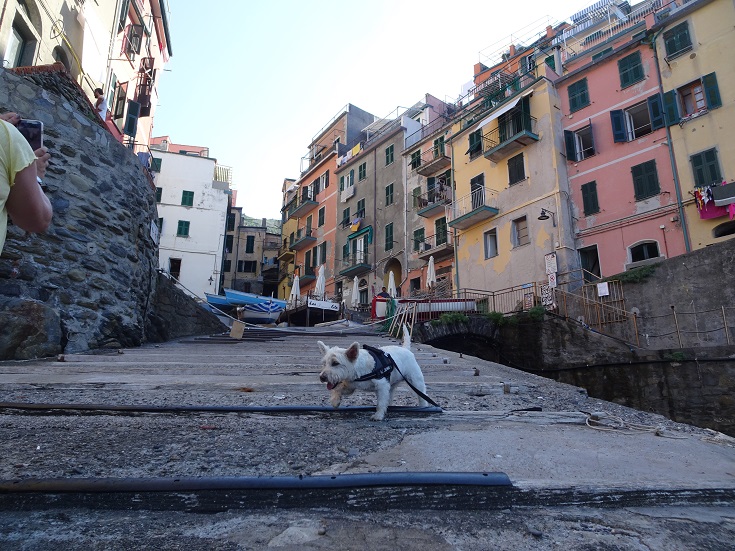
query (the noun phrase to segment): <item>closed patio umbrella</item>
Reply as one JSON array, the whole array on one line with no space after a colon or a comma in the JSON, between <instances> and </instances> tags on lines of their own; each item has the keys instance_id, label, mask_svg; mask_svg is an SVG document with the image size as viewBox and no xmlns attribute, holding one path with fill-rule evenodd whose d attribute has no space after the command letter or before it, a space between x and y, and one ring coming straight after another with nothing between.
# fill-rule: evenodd
<instances>
[{"instance_id":1,"label":"closed patio umbrella","mask_svg":"<svg viewBox=\"0 0 735 551\"><path fill-rule=\"evenodd\" d=\"M387 291L389 295L393 298L397 297L397 290L395 281L395 277L393 271L389 271L389 279Z\"/></svg>"},{"instance_id":2,"label":"closed patio umbrella","mask_svg":"<svg viewBox=\"0 0 735 551\"><path fill-rule=\"evenodd\" d=\"M295 274L291 290L289 297L289 302L291 302L296 306L300 298L300 289L299 276Z\"/></svg>"},{"instance_id":3,"label":"closed patio umbrella","mask_svg":"<svg viewBox=\"0 0 735 551\"><path fill-rule=\"evenodd\" d=\"M429 259L427 270L426 284L430 291L435 287L437 282L435 268L435 263L433 255Z\"/></svg>"},{"instance_id":4,"label":"closed patio umbrella","mask_svg":"<svg viewBox=\"0 0 735 551\"><path fill-rule=\"evenodd\" d=\"M357 308L359 304L359 283L356 275L353 282L353 288L352 292L351 303L352 308Z\"/></svg>"},{"instance_id":5,"label":"closed patio umbrella","mask_svg":"<svg viewBox=\"0 0 735 551\"><path fill-rule=\"evenodd\" d=\"M319 274L316 282L315 291L315 295L317 299L323 299L325 294L325 265L321 265L319 269Z\"/></svg>"}]
</instances>

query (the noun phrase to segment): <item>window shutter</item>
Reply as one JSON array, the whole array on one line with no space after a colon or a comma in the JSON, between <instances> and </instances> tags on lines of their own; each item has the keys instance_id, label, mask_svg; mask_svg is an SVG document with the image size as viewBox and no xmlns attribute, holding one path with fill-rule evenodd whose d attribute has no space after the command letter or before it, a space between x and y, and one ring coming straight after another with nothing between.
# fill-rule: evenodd
<instances>
[{"instance_id":1,"label":"window shutter","mask_svg":"<svg viewBox=\"0 0 735 551\"><path fill-rule=\"evenodd\" d=\"M660 94L655 94L647 99L648 107L652 130L656 130L665 126L665 120L662 101Z\"/></svg>"},{"instance_id":2,"label":"window shutter","mask_svg":"<svg viewBox=\"0 0 735 551\"><path fill-rule=\"evenodd\" d=\"M582 185L583 206L585 216L599 212L599 207L595 180L586 184Z\"/></svg>"},{"instance_id":3,"label":"window shutter","mask_svg":"<svg viewBox=\"0 0 735 551\"><path fill-rule=\"evenodd\" d=\"M704 161L703 154L699 153L691 156L690 159L692 166L694 177L694 182L696 186L704 186L706 181L704 169Z\"/></svg>"},{"instance_id":4,"label":"window shutter","mask_svg":"<svg viewBox=\"0 0 735 551\"><path fill-rule=\"evenodd\" d=\"M706 172L707 181L705 181L705 184L719 183L721 179L721 175L717 158L717 152L714 148L704 152L703 154Z\"/></svg>"},{"instance_id":5,"label":"window shutter","mask_svg":"<svg viewBox=\"0 0 735 551\"><path fill-rule=\"evenodd\" d=\"M132 100L128 100L128 107L125 124L123 129L123 133L128 136L135 137L137 130L137 123L140 113L140 103Z\"/></svg>"},{"instance_id":6,"label":"window shutter","mask_svg":"<svg viewBox=\"0 0 735 551\"><path fill-rule=\"evenodd\" d=\"M565 145L567 161L577 161L576 147L575 142L575 135L572 131L565 130L564 133Z\"/></svg>"},{"instance_id":7,"label":"window shutter","mask_svg":"<svg viewBox=\"0 0 735 551\"><path fill-rule=\"evenodd\" d=\"M670 126L679 122L680 118L678 111L676 91L672 90L663 94L663 106L667 125Z\"/></svg>"},{"instance_id":8,"label":"window shutter","mask_svg":"<svg viewBox=\"0 0 735 551\"><path fill-rule=\"evenodd\" d=\"M344 176L340 176L340 178L339 182L340 182L339 186L340 192L344 191Z\"/></svg>"},{"instance_id":9,"label":"window shutter","mask_svg":"<svg viewBox=\"0 0 735 551\"><path fill-rule=\"evenodd\" d=\"M349 258L349 241L347 244L343 245L342 251L343 259L345 259Z\"/></svg>"},{"instance_id":10,"label":"window shutter","mask_svg":"<svg viewBox=\"0 0 735 551\"><path fill-rule=\"evenodd\" d=\"M634 165L631 169L634 186L634 193L636 199L643 197L643 165Z\"/></svg>"},{"instance_id":11,"label":"window shutter","mask_svg":"<svg viewBox=\"0 0 735 551\"><path fill-rule=\"evenodd\" d=\"M716 75L714 72L706 75L702 78L705 93L706 101L708 109L714 109L722 106L722 103L717 83Z\"/></svg>"},{"instance_id":12,"label":"window shutter","mask_svg":"<svg viewBox=\"0 0 735 551\"><path fill-rule=\"evenodd\" d=\"M613 137L615 143L627 142L627 134L625 126L625 118L622 110L610 110Z\"/></svg>"}]
</instances>

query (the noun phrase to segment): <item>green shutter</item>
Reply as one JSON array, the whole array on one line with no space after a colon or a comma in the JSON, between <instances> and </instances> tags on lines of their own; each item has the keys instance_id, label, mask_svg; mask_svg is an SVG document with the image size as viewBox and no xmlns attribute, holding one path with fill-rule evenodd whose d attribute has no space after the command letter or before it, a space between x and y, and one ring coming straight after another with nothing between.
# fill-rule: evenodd
<instances>
[{"instance_id":1,"label":"green shutter","mask_svg":"<svg viewBox=\"0 0 735 551\"><path fill-rule=\"evenodd\" d=\"M666 123L669 126L678 123L680 120L680 116L678 112L677 99L675 90L672 90L663 94L663 107L665 115Z\"/></svg>"},{"instance_id":2,"label":"green shutter","mask_svg":"<svg viewBox=\"0 0 735 551\"><path fill-rule=\"evenodd\" d=\"M716 75L714 72L706 75L702 78L703 85L708 109L714 109L722 106L722 103L717 83Z\"/></svg>"},{"instance_id":3,"label":"green shutter","mask_svg":"<svg viewBox=\"0 0 735 551\"><path fill-rule=\"evenodd\" d=\"M573 162L577 160L576 149L575 136L573 132L566 130L564 132L565 145L567 161Z\"/></svg>"},{"instance_id":4,"label":"green shutter","mask_svg":"<svg viewBox=\"0 0 735 551\"><path fill-rule=\"evenodd\" d=\"M704 156L701 152L700 154L691 155L690 159L694 176L694 180L695 186L700 187L704 186L706 179L704 169Z\"/></svg>"},{"instance_id":5,"label":"green shutter","mask_svg":"<svg viewBox=\"0 0 735 551\"><path fill-rule=\"evenodd\" d=\"M128 136L135 137L137 130L137 124L140 113L141 104L132 100L128 100L128 108L123 133Z\"/></svg>"},{"instance_id":6,"label":"green shutter","mask_svg":"<svg viewBox=\"0 0 735 551\"><path fill-rule=\"evenodd\" d=\"M344 191L344 175L343 175L341 176L340 177L339 184L339 188L340 192Z\"/></svg>"},{"instance_id":7,"label":"green shutter","mask_svg":"<svg viewBox=\"0 0 735 551\"><path fill-rule=\"evenodd\" d=\"M663 105L660 94L655 94L647 99L648 107L652 130L656 130L665 126L665 118L663 109Z\"/></svg>"},{"instance_id":8,"label":"green shutter","mask_svg":"<svg viewBox=\"0 0 735 551\"><path fill-rule=\"evenodd\" d=\"M620 143L627 142L627 133L625 125L625 118L623 110L610 110L613 137L615 143Z\"/></svg>"},{"instance_id":9,"label":"green shutter","mask_svg":"<svg viewBox=\"0 0 735 551\"><path fill-rule=\"evenodd\" d=\"M587 215L593 214L599 212L599 207L595 180L581 186L583 201L584 214Z\"/></svg>"}]
</instances>

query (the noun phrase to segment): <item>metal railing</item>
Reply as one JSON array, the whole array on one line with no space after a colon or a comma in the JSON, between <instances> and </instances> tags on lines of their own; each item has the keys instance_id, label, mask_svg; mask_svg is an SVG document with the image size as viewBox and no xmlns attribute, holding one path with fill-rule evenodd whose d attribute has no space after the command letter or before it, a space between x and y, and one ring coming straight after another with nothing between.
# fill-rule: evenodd
<instances>
[{"instance_id":1,"label":"metal railing","mask_svg":"<svg viewBox=\"0 0 735 551\"><path fill-rule=\"evenodd\" d=\"M340 263L340 267L339 271L343 271L348 269L353 268L359 267L365 265L369 265L369 256L368 251L359 251L351 253L348 255L343 257Z\"/></svg>"},{"instance_id":2,"label":"metal railing","mask_svg":"<svg viewBox=\"0 0 735 551\"><path fill-rule=\"evenodd\" d=\"M453 220L480 208L485 206L497 209L497 192L487 187L482 187L474 190L469 194L456 200L446 207L447 222Z\"/></svg>"},{"instance_id":3,"label":"metal railing","mask_svg":"<svg viewBox=\"0 0 735 551\"><path fill-rule=\"evenodd\" d=\"M500 118L498 127L488 132L482 136L483 140L483 153L508 141L524 131L537 134L537 119L529 114L521 111L513 112L511 111L506 118Z\"/></svg>"},{"instance_id":4,"label":"metal railing","mask_svg":"<svg viewBox=\"0 0 735 551\"><path fill-rule=\"evenodd\" d=\"M445 204L451 202L452 198L452 191L450 186L445 184L440 184L440 185L431 190L416 196L415 199L415 207L419 210L438 203Z\"/></svg>"},{"instance_id":5,"label":"metal railing","mask_svg":"<svg viewBox=\"0 0 735 551\"><path fill-rule=\"evenodd\" d=\"M431 236L426 237L421 240L414 240L414 251L421 253L434 249L441 246L453 246L453 233L450 233L448 230Z\"/></svg>"}]
</instances>

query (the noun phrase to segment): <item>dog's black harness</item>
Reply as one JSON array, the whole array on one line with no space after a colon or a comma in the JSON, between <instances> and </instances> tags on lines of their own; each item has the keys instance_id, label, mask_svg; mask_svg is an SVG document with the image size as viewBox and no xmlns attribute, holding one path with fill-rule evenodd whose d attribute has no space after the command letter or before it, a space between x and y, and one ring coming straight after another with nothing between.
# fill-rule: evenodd
<instances>
[{"instance_id":1,"label":"dog's black harness","mask_svg":"<svg viewBox=\"0 0 735 551\"><path fill-rule=\"evenodd\" d=\"M363 347L371 356L375 363L375 368L370 372L354 380L360 382L382 378L389 379L394 367L409 386L412 390L429 403L436 407L440 407L437 403L430 398L424 393L419 390L409 381L403 375L395 362L390 355L386 353L382 350L368 345L363 345Z\"/></svg>"}]
</instances>

